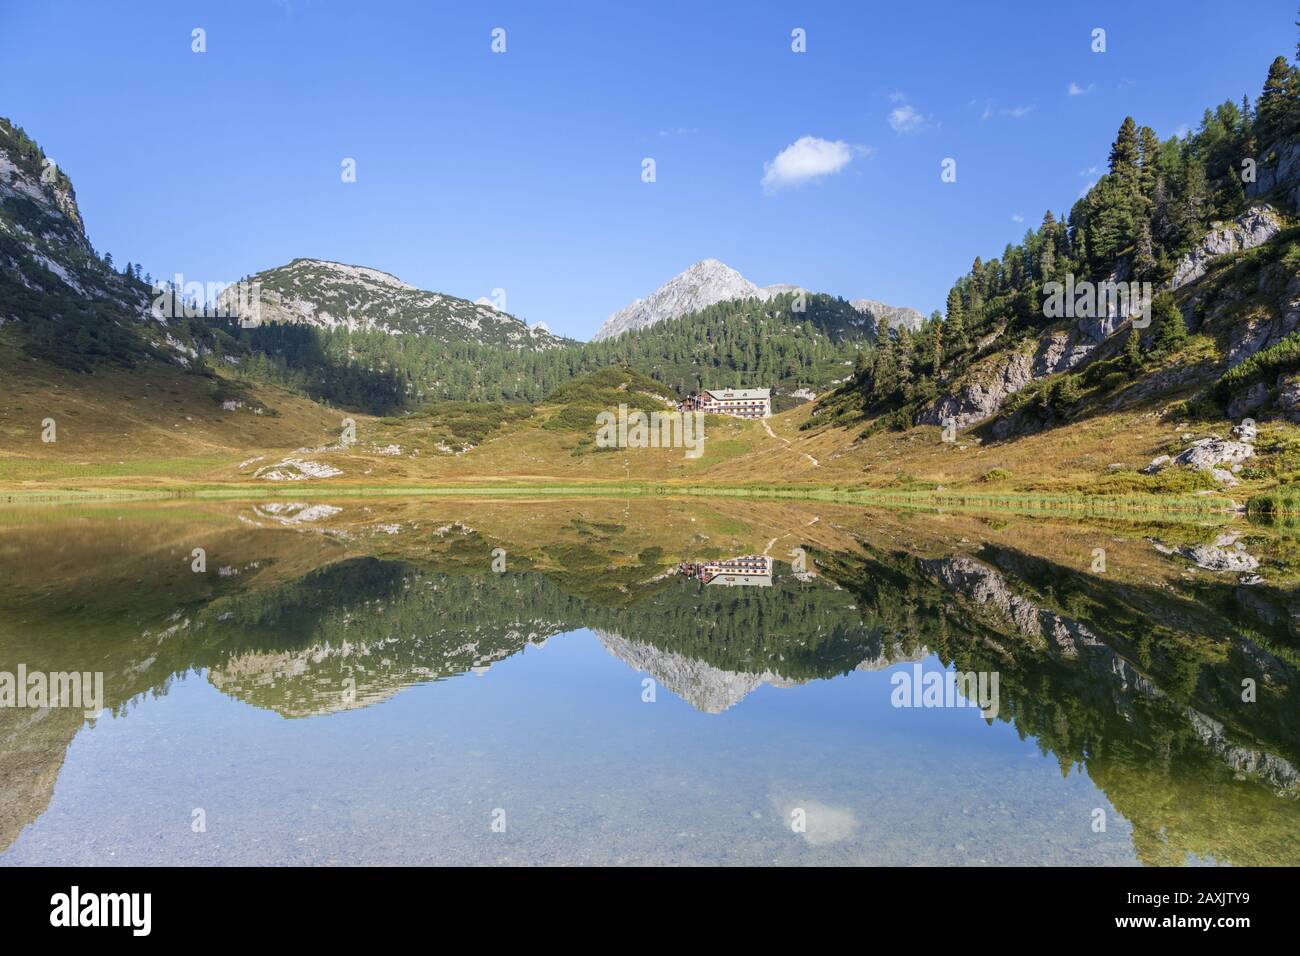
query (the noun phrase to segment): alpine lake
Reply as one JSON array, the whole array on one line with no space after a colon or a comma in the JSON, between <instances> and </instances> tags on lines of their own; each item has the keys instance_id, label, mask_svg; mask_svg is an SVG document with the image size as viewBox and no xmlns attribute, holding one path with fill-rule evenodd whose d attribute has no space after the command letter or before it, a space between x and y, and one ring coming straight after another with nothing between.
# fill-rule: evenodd
<instances>
[{"instance_id":1,"label":"alpine lake","mask_svg":"<svg viewBox=\"0 0 1300 956\"><path fill-rule=\"evenodd\" d=\"M1231 517L1182 519L866 508L826 501L528 498L494 499L274 499L11 506L0 512L0 865L452 864L645 865L1300 865L1300 531Z\"/></svg>"}]
</instances>

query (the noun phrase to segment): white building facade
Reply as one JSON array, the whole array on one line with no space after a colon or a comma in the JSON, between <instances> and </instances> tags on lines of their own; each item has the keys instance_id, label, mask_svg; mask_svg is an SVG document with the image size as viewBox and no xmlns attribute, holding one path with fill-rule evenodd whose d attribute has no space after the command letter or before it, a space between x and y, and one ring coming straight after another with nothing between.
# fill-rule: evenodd
<instances>
[{"instance_id":1,"label":"white building facade","mask_svg":"<svg viewBox=\"0 0 1300 956\"><path fill-rule=\"evenodd\" d=\"M711 414L724 414L744 418L765 418L771 416L771 390L767 388L745 388L743 389L709 389L692 396L682 403L683 410L696 410Z\"/></svg>"}]
</instances>

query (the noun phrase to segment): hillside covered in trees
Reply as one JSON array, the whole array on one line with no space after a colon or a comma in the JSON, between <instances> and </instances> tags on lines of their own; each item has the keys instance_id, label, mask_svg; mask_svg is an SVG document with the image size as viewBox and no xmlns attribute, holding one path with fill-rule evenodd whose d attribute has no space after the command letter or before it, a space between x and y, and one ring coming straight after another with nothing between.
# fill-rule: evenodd
<instances>
[{"instance_id":1,"label":"hillside covered in trees","mask_svg":"<svg viewBox=\"0 0 1300 956\"><path fill-rule=\"evenodd\" d=\"M846 376L855 357L868 348L871 338L861 314L845 300L828 296L787 293L765 302L753 299L722 302L695 313L603 341L524 350L471 341L443 341L423 335L394 335L376 329L321 328L283 323L243 329L234 320L220 326L221 341L231 341L233 354L252 353L232 369L237 378L281 384L334 404L378 413L391 412L432 400L539 401L567 380L613 365L628 365L681 396L704 387L726 387L759 382L776 388L786 407L799 401L790 395L801 388L817 393Z\"/></svg>"},{"instance_id":2,"label":"hillside covered in trees","mask_svg":"<svg viewBox=\"0 0 1300 956\"><path fill-rule=\"evenodd\" d=\"M1270 66L1261 94L1206 109L1197 131L1161 141L1152 129L1126 116L1111 147L1108 170L1065 215L1047 210L1039 227L992 259L978 257L948 292L945 315L934 314L915 334L903 329L882 338L877 352L859 356L853 379L828 399L808 428L829 421L874 420L874 428L937 424L951 415L962 428L1000 411L1003 399L1039 380L1051 378L1049 386L1031 389L1039 419L1066 420L1091 390L1096 398L1150 374L1188 346L1188 331L1200 331L1229 352L1231 332L1215 321L1212 298L1191 287L1211 257L1232 249L1198 248L1216 222L1272 240L1253 269L1277 261L1294 273L1294 233L1284 216L1294 214L1295 140L1300 133L1300 71L1280 55ZM1121 327L1126 316L1102 315L1086 341L1045 306L1050 283L1149 282L1155 291L1150 327ZM1300 367L1300 348L1293 333L1271 356L1271 373ZM1036 349L1034 368L1008 375L1007 356ZM1286 276L1257 277L1264 294L1280 301ZM961 390L974 387L998 394L999 402L971 403ZM1098 348L1116 330L1120 344ZM1254 293L1238 281L1233 295ZM1055 348L1041 348L1056 331ZM1201 358L1215 349L1202 342Z\"/></svg>"}]
</instances>

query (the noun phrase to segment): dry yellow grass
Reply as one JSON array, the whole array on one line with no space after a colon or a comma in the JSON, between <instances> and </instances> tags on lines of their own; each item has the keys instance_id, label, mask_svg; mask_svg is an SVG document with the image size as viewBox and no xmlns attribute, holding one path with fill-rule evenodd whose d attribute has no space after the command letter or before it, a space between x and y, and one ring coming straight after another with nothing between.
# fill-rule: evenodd
<instances>
[{"instance_id":1,"label":"dry yellow grass","mask_svg":"<svg viewBox=\"0 0 1300 956\"><path fill-rule=\"evenodd\" d=\"M54 369L9 350L0 350L0 364L17 399L0 409L0 493L26 495L84 490L184 490L255 488L261 491L395 489L406 487L486 487L512 485L636 485L686 489L701 486L753 487L953 489L1068 494L1090 486L1117 464L1130 472L1177 445L1188 427L1149 409L1115 412L1010 441L986 442L967 432L954 443L942 442L938 428L885 431L859 441L863 427L803 429L813 407L806 404L760 423L713 416L708 419L703 457L692 459L681 448L596 450L593 431L541 427L551 409L543 407L517 421L508 418L476 446L457 454L440 447L421 417L383 419L329 408L270 385L245 388L246 407L226 411L219 400L237 385L158 366L129 370L104 369L91 376ZM289 482L269 481L257 474L288 458L306 459L340 471L334 478ZM345 447L339 441L344 418L356 422L356 443ZM48 417L57 421L57 442L41 442L41 422ZM1267 482L1246 482L1234 492L1240 501Z\"/></svg>"}]
</instances>

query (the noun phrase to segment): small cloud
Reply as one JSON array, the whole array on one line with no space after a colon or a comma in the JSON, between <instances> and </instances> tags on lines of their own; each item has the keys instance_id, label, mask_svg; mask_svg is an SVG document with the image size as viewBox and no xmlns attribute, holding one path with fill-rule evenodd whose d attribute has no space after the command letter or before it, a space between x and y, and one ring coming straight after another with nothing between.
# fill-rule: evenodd
<instances>
[{"instance_id":1,"label":"small cloud","mask_svg":"<svg viewBox=\"0 0 1300 956\"><path fill-rule=\"evenodd\" d=\"M890 112L888 118L889 123L896 133L909 134L917 132L924 128L929 121L927 117L919 112L909 104L904 104L897 107Z\"/></svg>"},{"instance_id":2,"label":"small cloud","mask_svg":"<svg viewBox=\"0 0 1300 956\"><path fill-rule=\"evenodd\" d=\"M691 128L677 127L675 128L667 128L659 130L659 137L665 137L682 136L695 133L697 131Z\"/></svg>"},{"instance_id":3,"label":"small cloud","mask_svg":"<svg viewBox=\"0 0 1300 956\"><path fill-rule=\"evenodd\" d=\"M1067 95L1072 96L1081 96L1086 95L1094 90L1095 84L1090 84L1086 87L1081 87L1078 83L1071 81L1067 90Z\"/></svg>"},{"instance_id":4,"label":"small cloud","mask_svg":"<svg viewBox=\"0 0 1300 956\"><path fill-rule=\"evenodd\" d=\"M1020 214L1012 214L1010 218L1012 222L1020 223L1024 222L1024 216Z\"/></svg>"},{"instance_id":5,"label":"small cloud","mask_svg":"<svg viewBox=\"0 0 1300 956\"><path fill-rule=\"evenodd\" d=\"M1177 138L1182 139L1188 136L1191 130L1188 124L1184 123L1179 125L1174 131L1174 134Z\"/></svg>"},{"instance_id":6,"label":"small cloud","mask_svg":"<svg viewBox=\"0 0 1300 956\"><path fill-rule=\"evenodd\" d=\"M1080 177L1095 177L1099 176L1101 171L1099 167L1094 164L1079 172Z\"/></svg>"},{"instance_id":7,"label":"small cloud","mask_svg":"<svg viewBox=\"0 0 1300 956\"><path fill-rule=\"evenodd\" d=\"M906 101L906 96L900 91L895 91L889 95L889 101L899 103Z\"/></svg>"},{"instance_id":8,"label":"small cloud","mask_svg":"<svg viewBox=\"0 0 1300 956\"><path fill-rule=\"evenodd\" d=\"M1078 195L1077 199L1083 199L1096 184L1098 180L1092 180L1082 189Z\"/></svg>"},{"instance_id":9,"label":"small cloud","mask_svg":"<svg viewBox=\"0 0 1300 956\"><path fill-rule=\"evenodd\" d=\"M985 106L980 118L983 122L996 115L1009 117L1015 119L1020 119L1029 114L1036 108L1035 104L1013 106L995 109L989 101Z\"/></svg>"},{"instance_id":10,"label":"small cloud","mask_svg":"<svg viewBox=\"0 0 1300 956\"><path fill-rule=\"evenodd\" d=\"M867 147L853 146L842 141L831 141L805 135L783 150L771 161L764 164L764 175L761 182L765 194L771 194L786 188L797 187L809 182L838 172L850 163L854 154L870 154Z\"/></svg>"}]
</instances>

